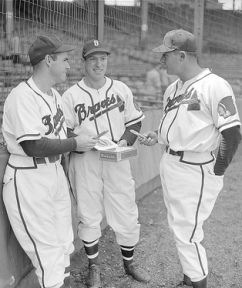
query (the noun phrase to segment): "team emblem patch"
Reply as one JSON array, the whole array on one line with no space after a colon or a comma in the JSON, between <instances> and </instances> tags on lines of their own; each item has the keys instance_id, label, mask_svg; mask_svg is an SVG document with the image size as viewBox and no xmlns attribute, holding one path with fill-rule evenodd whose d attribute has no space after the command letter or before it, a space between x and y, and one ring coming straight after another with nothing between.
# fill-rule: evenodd
<instances>
[{"instance_id":1,"label":"team emblem patch","mask_svg":"<svg viewBox=\"0 0 242 288\"><path fill-rule=\"evenodd\" d=\"M135 99L133 99L133 103L136 110L141 111L141 110L138 104Z\"/></svg>"},{"instance_id":2,"label":"team emblem patch","mask_svg":"<svg viewBox=\"0 0 242 288\"><path fill-rule=\"evenodd\" d=\"M233 96L227 96L220 101L218 105L218 114L223 117L226 118L227 118L236 114L236 109L234 101L232 97Z\"/></svg>"}]
</instances>

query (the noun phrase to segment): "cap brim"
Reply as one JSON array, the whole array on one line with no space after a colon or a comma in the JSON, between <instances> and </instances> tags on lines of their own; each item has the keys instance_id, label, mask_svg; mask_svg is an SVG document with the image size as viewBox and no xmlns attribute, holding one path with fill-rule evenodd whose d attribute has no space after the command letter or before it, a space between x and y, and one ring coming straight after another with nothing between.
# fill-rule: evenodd
<instances>
[{"instance_id":1,"label":"cap brim","mask_svg":"<svg viewBox=\"0 0 242 288\"><path fill-rule=\"evenodd\" d=\"M163 53L170 52L175 50L175 48L170 48L166 46L163 44L153 49L152 51L156 53Z\"/></svg>"},{"instance_id":2,"label":"cap brim","mask_svg":"<svg viewBox=\"0 0 242 288\"><path fill-rule=\"evenodd\" d=\"M55 51L54 53L57 53L68 52L73 50L77 47L73 45L67 45L65 44L63 45L56 50Z\"/></svg>"},{"instance_id":3,"label":"cap brim","mask_svg":"<svg viewBox=\"0 0 242 288\"><path fill-rule=\"evenodd\" d=\"M96 49L92 49L88 51L85 55L82 56L85 57L91 54L98 52L103 52L109 54L111 54L111 52L106 49L102 48L94 48Z\"/></svg>"}]
</instances>

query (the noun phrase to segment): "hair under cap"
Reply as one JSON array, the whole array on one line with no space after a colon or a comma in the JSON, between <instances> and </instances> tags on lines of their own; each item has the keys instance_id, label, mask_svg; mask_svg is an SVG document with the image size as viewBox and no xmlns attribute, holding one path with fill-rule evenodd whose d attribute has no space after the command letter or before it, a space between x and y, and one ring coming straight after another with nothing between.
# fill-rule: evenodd
<instances>
[{"instance_id":1,"label":"hair under cap","mask_svg":"<svg viewBox=\"0 0 242 288\"><path fill-rule=\"evenodd\" d=\"M46 55L51 54L55 54L64 52L68 52L73 50L77 47L73 45L71 45L63 44L59 38L57 36L53 35L50 35L46 36L37 36L36 40L33 42L29 49L28 55L29 55L31 65L33 66L35 65L44 59Z\"/></svg>"}]
</instances>

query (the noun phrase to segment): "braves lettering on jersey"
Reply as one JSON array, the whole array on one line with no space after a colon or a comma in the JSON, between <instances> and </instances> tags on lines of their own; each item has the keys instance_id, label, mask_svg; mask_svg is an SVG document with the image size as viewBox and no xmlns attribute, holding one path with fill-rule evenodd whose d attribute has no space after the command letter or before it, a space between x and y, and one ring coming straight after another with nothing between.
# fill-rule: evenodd
<instances>
[{"instance_id":1,"label":"braves lettering on jersey","mask_svg":"<svg viewBox=\"0 0 242 288\"><path fill-rule=\"evenodd\" d=\"M228 82L206 69L194 78L184 83L179 80L169 86L164 95L164 114L159 129L159 142L168 145L175 151L189 151L200 152L213 151L217 146L220 138L220 134L223 130L240 124L240 119L235 104L235 100L233 92Z\"/></svg>"},{"instance_id":2,"label":"braves lettering on jersey","mask_svg":"<svg viewBox=\"0 0 242 288\"><path fill-rule=\"evenodd\" d=\"M109 131L105 136L109 136L112 140L117 142L123 134L127 126L134 124L142 120L144 116L141 110L134 99L131 91L125 84L119 81L110 79L106 77L106 83L101 89L93 89L86 86L84 80L81 81L66 91L63 96L63 100L65 104L65 112L67 127L74 129L74 133L80 135L83 133L96 134L108 129Z\"/></svg>"},{"instance_id":3,"label":"braves lettering on jersey","mask_svg":"<svg viewBox=\"0 0 242 288\"><path fill-rule=\"evenodd\" d=\"M4 177L3 198L8 215L15 234L20 244L31 260L35 268L41 287L53 287L54 282L56 287L62 287L65 277L69 277L70 255L74 250L71 211L71 204L67 180L60 162L60 155L52 155L56 161L49 161L49 157L41 158L31 157L25 153L20 143L24 141L38 140L43 137L51 139L66 139L67 135L62 103L62 98L56 90L51 89L51 96L41 92L35 84L31 77L27 82L23 82L13 89L7 98L4 106L3 127L2 131L10 154Z\"/></svg>"},{"instance_id":4,"label":"braves lettering on jersey","mask_svg":"<svg viewBox=\"0 0 242 288\"><path fill-rule=\"evenodd\" d=\"M198 282L206 277L208 273L208 266L206 252L202 244L204 235L203 226L204 221L208 218L212 211L217 198L223 186L223 176L214 175L214 167L216 160L213 151L218 147L222 130L235 126L240 125L240 121L236 106L233 92L227 81L205 69L200 74L184 83L180 80L178 80L167 88L164 97L164 111L158 131L158 142L167 146L161 160L160 169L160 173L164 199L168 212L168 222L170 227L173 232L184 274L191 278L192 282Z\"/></svg>"},{"instance_id":5,"label":"braves lettering on jersey","mask_svg":"<svg viewBox=\"0 0 242 288\"><path fill-rule=\"evenodd\" d=\"M131 173L130 162L126 160L118 162L102 161L99 160L99 155L97 151L87 151L82 154L75 153L71 153L69 175L71 185L77 195L78 215L80 222L78 226L78 234L81 239L87 242L91 242L101 237L101 231L100 224L105 213L108 225L113 228L116 235L117 243L124 246L134 246L138 241L139 237L140 225L137 220L138 218L138 210L135 201L135 183ZM126 127L141 121L145 117L134 99L131 90L123 83L106 77L106 82L103 87L97 90L87 86L83 80L70 88L63 94L64 112L66 119L67 127L73 130L75 134L82 135L95 135L106 130L109 132L104 135L113 141L118 142L125 131Z\"/></svg>"},{"instance_id":6,"label":"braves lettering on jersey","mask_svg":"<svg viewBox=\"0 0 242 288\"><path fill-rule=\"evenodd\" d=\"M54 139L66 139L66 129L63 112L62 102L62 98L56 90L52 89L52 95L50 96L41 92L37 87L31 77L27 83L23 82L13 89L6 100L4 111L5 115L3 123L3 134L8 144L8 149L11 154L26 155L19 143L28 140L37 140L43 137ZM19 113L12 113L16 107L17 107Z\"/></svg>"}]
</instances>

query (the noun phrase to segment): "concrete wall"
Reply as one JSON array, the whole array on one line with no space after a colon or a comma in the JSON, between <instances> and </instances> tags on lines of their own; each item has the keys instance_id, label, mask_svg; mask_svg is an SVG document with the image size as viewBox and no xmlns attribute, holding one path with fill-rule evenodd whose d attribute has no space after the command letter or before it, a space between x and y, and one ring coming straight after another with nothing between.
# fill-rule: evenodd
<instances>
[{"instance_id":1,"label":"concrete wall","mask_svg":"<svg viewBox=\"0 0 242 288\"><path fill-rule=\"evenodd\" d=\"M2 200L2 180L5 164L7 160L7 153L0 148L0 214L0 265L0 288L10 287L25 288L38 288L39 286L31 262L18 243L10 226ZM134 178L136 182L136 195L137 200L150 192L160 186L159 169L159 164L162 152L162 148L159 144L152 147L143 146L136 143L134 144L138 146L138 157L131 159L131 166ZM142 129L141 131L156 130L158 126L161 116L161 110L148 110L143 112L146 117L143 122ZM74 242L76 251L80 249L82 245L76 234L77 220L75 212L76 210L76 206L73 202L73 226L75 233L75 240ZM15 281L11 286L6 284L11 282L13 278L10 277L14 277ZM106 227L105 218L101 227Z\"/></svg>"}]
</instances>

